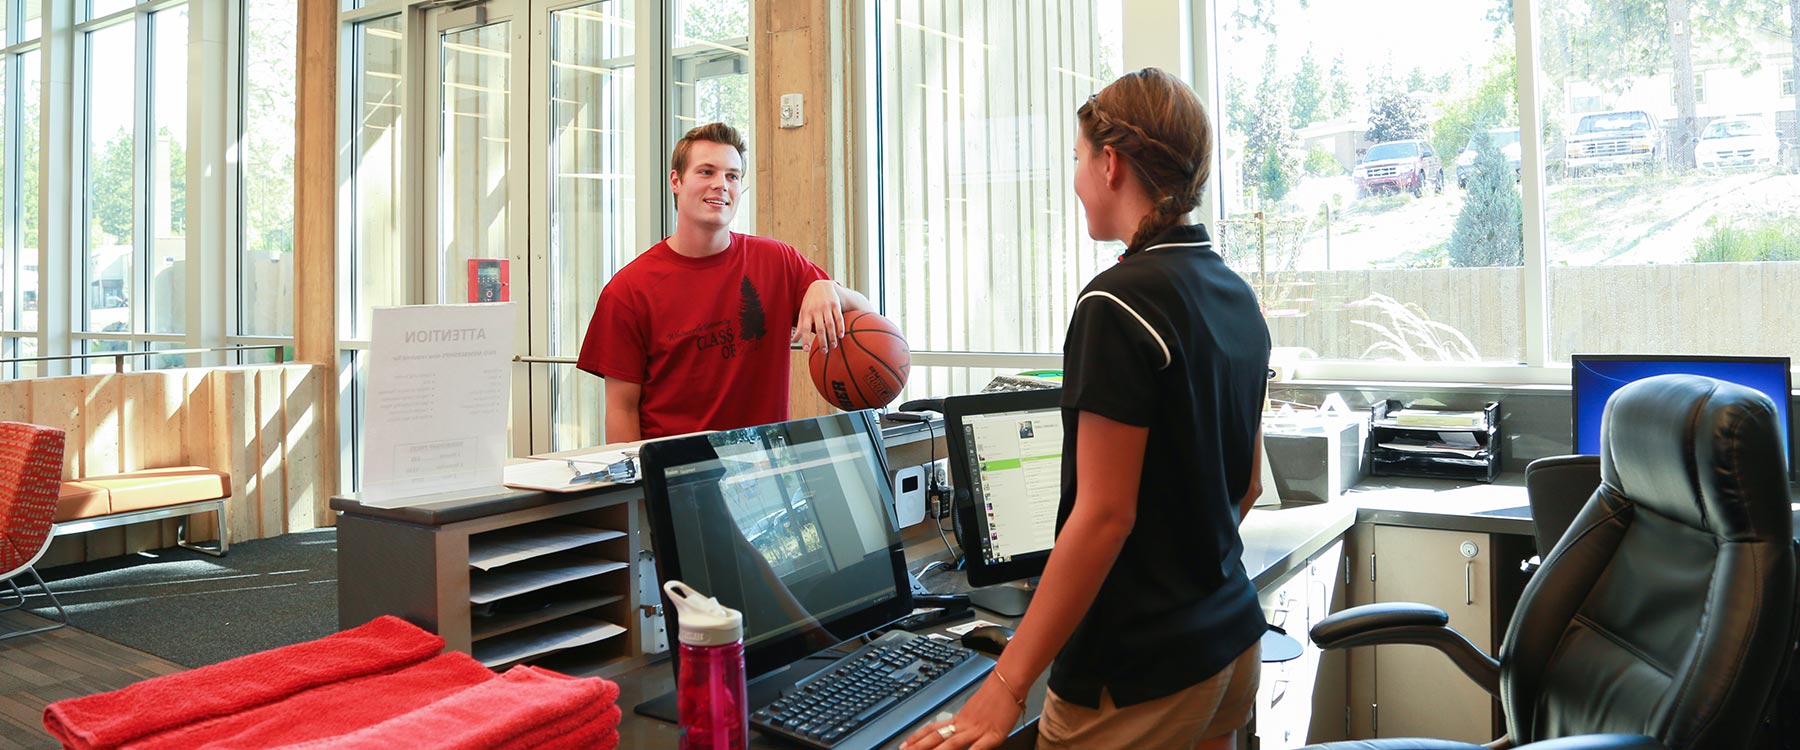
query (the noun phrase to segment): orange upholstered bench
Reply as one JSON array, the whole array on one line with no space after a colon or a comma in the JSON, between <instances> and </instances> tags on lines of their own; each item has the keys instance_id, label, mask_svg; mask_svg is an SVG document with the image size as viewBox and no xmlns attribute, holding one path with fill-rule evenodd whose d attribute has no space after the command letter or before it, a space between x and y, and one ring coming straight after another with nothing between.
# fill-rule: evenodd
<instances>
[{"instance_id":1,"label":"orange upholstered bench","mask_svg":"<svg viewBox=\"0 0 1800 750\"><path fill-rule=\"evenodd\" d=\"M179 546L214 556L221 556L229 550L229 531L226 516L226 504L232 494L229 474L202 467L182 466L143 470L110 476L85 477L63 482L51 534L57 536L168 518L180 518L177 540ZM214 512L219 536L216 548L201 547L187 540L187 520L190 515Z\"/></svg>"}]
</instances>

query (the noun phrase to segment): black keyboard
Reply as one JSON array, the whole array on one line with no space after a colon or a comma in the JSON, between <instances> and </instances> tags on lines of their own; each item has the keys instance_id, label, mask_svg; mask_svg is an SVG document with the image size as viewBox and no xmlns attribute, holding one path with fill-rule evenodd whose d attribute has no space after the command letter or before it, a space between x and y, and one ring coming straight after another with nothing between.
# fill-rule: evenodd
<instances>
[{"instance_id":1,"label":"black keyboard","mask_svg":"<svg viewBox=\"0 0 1800 750\"><path fill-rule=\"evenodd\" d=\"M949 642L898 630L889 632L837 661L830 667L797 683L790 692L750 715L752 725L762 731L818 750L874 747L906 729L992 669L994 660Z\"/></svg>"}]
</instances>

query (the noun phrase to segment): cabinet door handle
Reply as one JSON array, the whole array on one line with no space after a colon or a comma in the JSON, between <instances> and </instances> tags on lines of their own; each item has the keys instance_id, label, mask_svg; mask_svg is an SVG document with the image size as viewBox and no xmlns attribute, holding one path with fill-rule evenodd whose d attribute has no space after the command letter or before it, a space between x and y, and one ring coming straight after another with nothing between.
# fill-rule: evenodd
<instances>
[{"instance_id":1,"label":"cabinet door handle","mask_svg":"<svg viewBox=\"0 0 1800 750\"><path fill-rule=\"evenodd\" d=\"M1469 605L1473 605L1472 581L1473 561L1466 562L1465 573L1465 604Z\"/></svg>"}]
</instances>

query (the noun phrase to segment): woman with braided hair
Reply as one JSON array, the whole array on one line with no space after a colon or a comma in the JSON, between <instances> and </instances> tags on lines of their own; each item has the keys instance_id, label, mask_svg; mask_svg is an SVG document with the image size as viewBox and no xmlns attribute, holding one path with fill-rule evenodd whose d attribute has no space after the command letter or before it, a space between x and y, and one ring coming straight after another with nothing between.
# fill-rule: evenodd
<instances>
[{"instance_id":1,"label":"woman with braided hair","mask_svg":"<svg viewBox=\"0 0 1800 750\"><path fill-rule=\"evenodd\" d=\"M995 748L1020 719L1025 693L1048 667L1049 689L1039 727L1039 748L1228 748L1249 718L1260 671L1258 640L1267 627L1242 561L1238 525L1260 491L1260 418L1270 346L1268 331L1251 288L1214 253L1205 227L1187 222L1211 171L1212 128L1195 93L1177 78L1155 68L1129 73L1080 106L1074 185L1093 239L1126 242L1120 262L1097 275L1079 295L1065 343L1063 480L1057 539L1031 606L989 678L951 720L931 724L905 740L904 750L950 750Z\"/></svg>"}]
</instances>

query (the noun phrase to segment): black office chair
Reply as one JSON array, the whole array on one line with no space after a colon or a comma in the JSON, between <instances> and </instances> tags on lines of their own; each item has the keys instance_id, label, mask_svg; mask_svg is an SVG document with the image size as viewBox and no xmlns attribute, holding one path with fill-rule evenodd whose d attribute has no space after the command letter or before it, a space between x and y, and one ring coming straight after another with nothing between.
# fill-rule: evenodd
<instances>
[{"instance_id":1,"label":"black office chair","mask_svg":"<svg viewBox=\"0 0 1800 750\"><path fill-rule=\"evenodd\" d=\"M1795 564L1780 426L1770 399L1749 389L1695 376L1669 375L1638 381L1617 391L1603 416L1602 482L1527 585L1495 661L1448 627L1444 611L1426 605L1387 603L1355 607L1320 621L1311 634L1324 649L1402 642L1434 646L1502 702L1509 743L1531 743L1530 750L1589 748L1749 748L1769 713L1795 640ZM1406 739L1336 743L1315 748L1476 749L1484 746L1450 741Z\"/></svg>"},{"instance_id":2,"label":"black office chair","mask_svg":"<svg viewBox=\"0 0 1800 750\"><path fill-rule=\"evenodd\" d=\"M1540 558L1545 558L1570 526L1575 517L1601 483L1600 457L1596 455L1566 455L1537 459L1528 464L1523 474L1536 538L1536 548Z\"/></svg>"}]
</instances>

